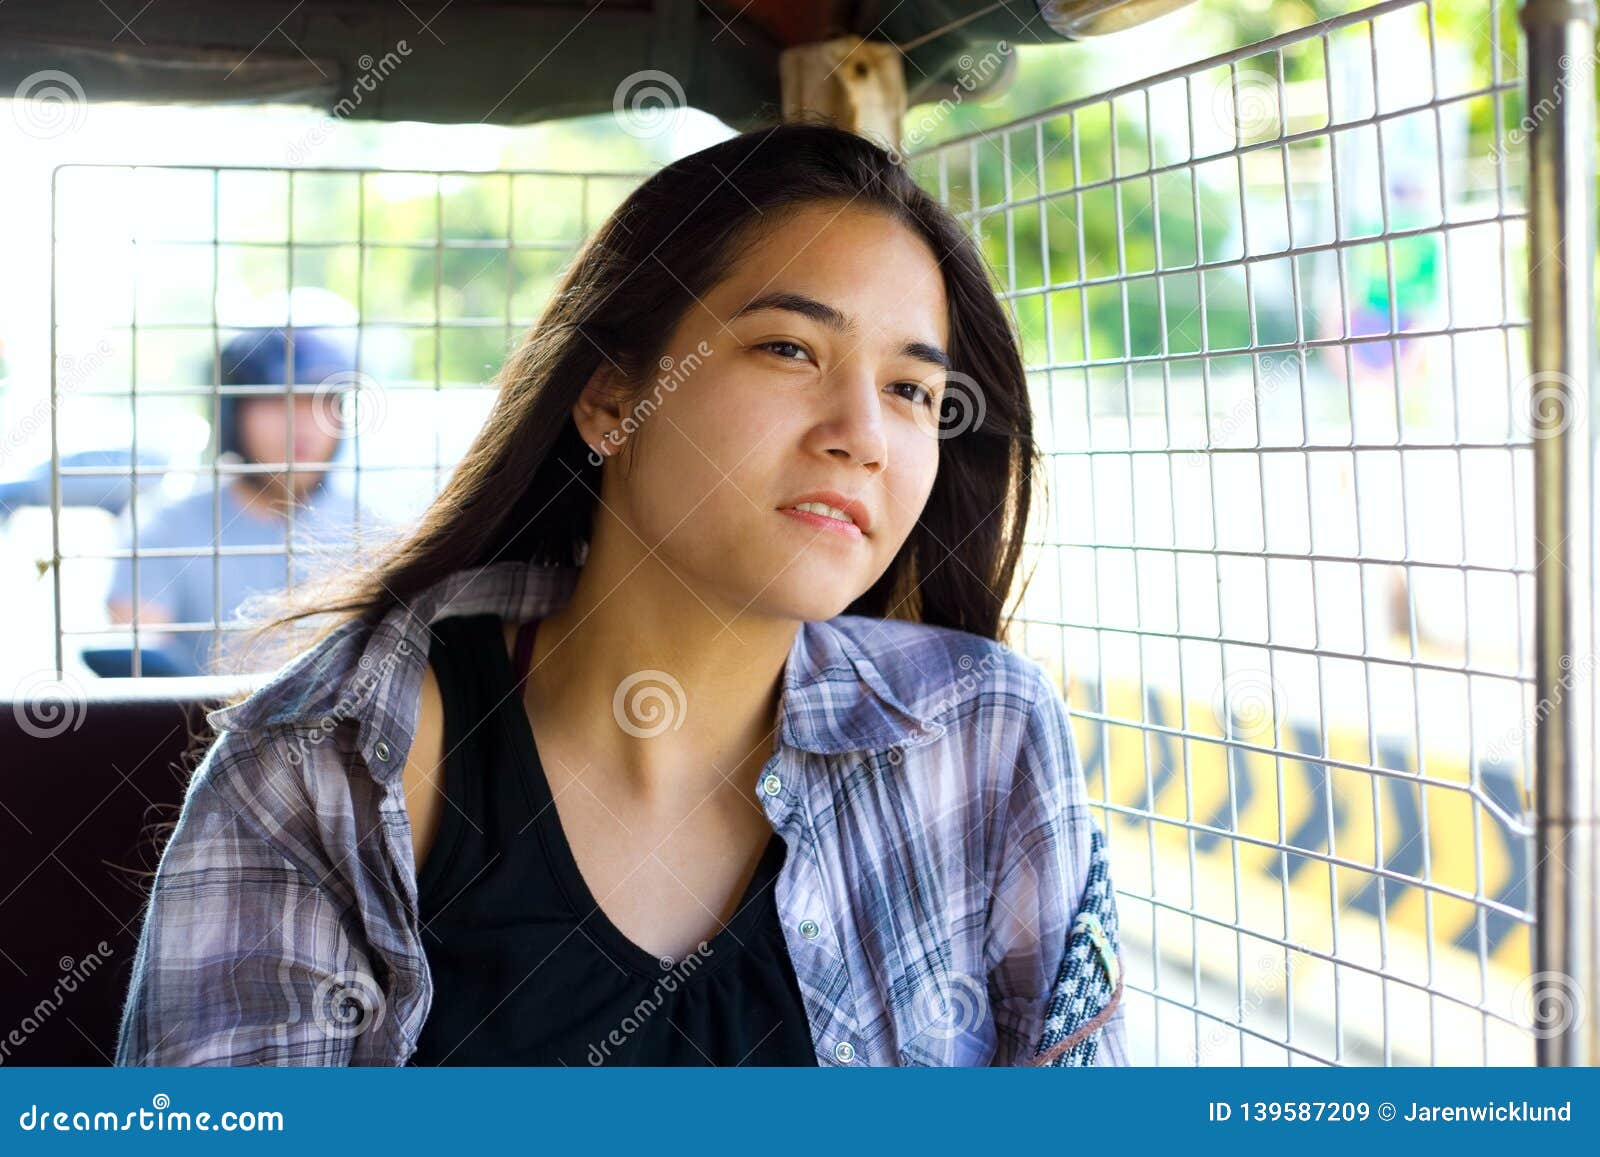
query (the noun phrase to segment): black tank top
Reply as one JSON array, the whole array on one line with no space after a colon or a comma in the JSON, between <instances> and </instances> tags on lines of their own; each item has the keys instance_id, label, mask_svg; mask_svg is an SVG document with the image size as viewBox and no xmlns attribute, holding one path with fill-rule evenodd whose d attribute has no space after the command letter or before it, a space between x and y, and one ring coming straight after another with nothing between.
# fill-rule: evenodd
<instances>
[{"instance_id":1,"label":"black tank top","mask_svg":"<svg viewBox=\"0 0 1600 1157\"><path fill-rule=\"evenodd\" d=\"M677 962L659 959L624 935L601 910L578 869L557 813L520 694L532 642L531 622L519 630L516 665L507 657L498 616L451 617L434 625L430 656L442 694L445 803L437 836L418 878L422 938L435 992L411 1065L817 1065L801 994L779 923L773 884L788 852L783 838L774 831L734 916L720 932Z\"/></svg>"}]
</instances>

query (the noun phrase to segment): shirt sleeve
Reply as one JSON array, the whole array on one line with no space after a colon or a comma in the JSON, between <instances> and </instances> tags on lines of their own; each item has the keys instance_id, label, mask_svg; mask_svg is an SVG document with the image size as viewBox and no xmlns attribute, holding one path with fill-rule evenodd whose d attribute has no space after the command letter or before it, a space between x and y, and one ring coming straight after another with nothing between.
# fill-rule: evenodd
<instances>
[{"instance_id":1,"label":"shirt sleeve","mask_svg":"<svg viewBox=\"0 0 1600 1157\"><path fill-rule=\"evenodd\" d=\"M350 1064L355 1037L381 1023L384 997L364 952L349 938L333 899L313 880L243 822L217 790L211 778L219 749L231 739L226 732L200 766L157 868L133 965L114 1062L118 1066L285 1066Z\"/></svg>"},{"instance_id":2,"label":"shirt sleeve","mask_svg":"<svg viewBox=\"0 0 1600 1157\"><path fill-rule=\"evenodd\" d=\"M991 1006L998 1042L992 1066L1024 1065L1046 1047L1047 1013L1080 990L1082 962L1069 960L1069 943L1078 914L1088 908L1090 876L1095 860L1093 844L1101 835L1090 811L1086 787L1066 707L1052 681L1040 671L1041 686L1024 729L1007 804L1004 845L990 912L986 946ZM1095 1065L1127 1065L1125 995L1097 1033ZM1107 874L1105 904L1114 905L1114 892ZM1108 933L1119 962L1113 916ZM1103 1003L1080 1016L1085 1022L1103 1007ZM1063 1056L1052 1063L1072 1063Z\"/></svg>"}]
</instances>

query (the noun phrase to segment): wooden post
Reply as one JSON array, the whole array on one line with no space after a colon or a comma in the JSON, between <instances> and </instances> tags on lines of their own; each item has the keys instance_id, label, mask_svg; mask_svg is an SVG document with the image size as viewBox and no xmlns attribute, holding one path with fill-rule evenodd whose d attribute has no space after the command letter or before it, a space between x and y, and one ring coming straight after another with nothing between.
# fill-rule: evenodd
<instances>
[{"instance_id":1,"label":"wooden post","mask_svg":"<svg viewBox=\"0 0 1600 1157\"><path fill-rule=\"evenodd\" d=\"M907 108L907 93L902 55L894 46L852 35L783 49L779 62L783 120L789 121L822 114L843 128L876 139L878 143L898 153L901 146L901 132Z\"/></svg>"}]
</instances>

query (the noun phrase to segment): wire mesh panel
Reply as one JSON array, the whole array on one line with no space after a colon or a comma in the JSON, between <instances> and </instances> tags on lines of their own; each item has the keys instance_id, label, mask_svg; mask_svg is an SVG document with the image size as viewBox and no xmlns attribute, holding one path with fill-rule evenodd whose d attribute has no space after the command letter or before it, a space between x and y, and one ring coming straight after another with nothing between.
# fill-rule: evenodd
<instances>
[{"instance_id":1,"label":"wire mesh panel","mask_svg":"<svg viewBox=\"0 0 1600 1157\"><path fill-rule=\"evenodd\" d=\"M1137 1064L1516 1064L1534 1060L1533 923L1533 538L1518 45L1514 9L1501 4L1389 3L914 153L913 171L967 223L989 257L1024 344L1052 494L1031 530L1033 580L1021 605L1025 650L1058 671L1111 848L1129 966L1130 1036Z\"/></svg>"},{"instance_id":2,"label":"wire mesh panel","mask_svg":"<svg viewBox=\"0 0 1600 1157\"><path fill-rule=\"evenodd\" d=\"M642 173L509 171L492 173L217 167L64 165L55 173L52 258L52 480L50 524L57 670L66 674L84 662L105 674L188 673L228 666L227 641L243 628L248 592L292 587L413 519L437 491L481 424L494 395L489 383L590 229L644 177Z\"/></svg>"}]
</instances>

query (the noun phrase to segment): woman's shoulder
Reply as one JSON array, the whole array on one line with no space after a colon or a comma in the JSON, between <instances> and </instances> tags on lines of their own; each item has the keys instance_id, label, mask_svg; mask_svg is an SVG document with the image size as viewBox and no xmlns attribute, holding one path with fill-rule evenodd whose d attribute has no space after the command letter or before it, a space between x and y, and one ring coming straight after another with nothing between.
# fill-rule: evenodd
<instances>
[{"instance_id":1,"label":"woman's shoulder","mask_svg":"<svg viewBox=\"0 0 1600 1157\"><path fill-rule=\"evenodd\" d=\"M923 734L937 734L939 740L916 744L903 761L918 774L900 779L917 790L932 790L979 806L976 815L991 816L1003 800L1007 816L1025 830L1082 798L1082 774L1067 707L1056 677L1040 662L999 641L952 628L858 616L840 616L832 620L845 638L842 648L853 653L921 721Z\"/></svg>"},{"instance_id":2,"label":"woman's shoulder","mask_svg":"<svg viewBox=\"0 0 1600 1157\"><path fill-rule=\"evenodd\" d=\"M914 715L944 723L1027 719L1042 698L1059 695L1054 677L1037 661L1001 641L954 628L901 620L842 614L829 621L842 638L841 648L884 684Z\"/></svg>"},{"instance_id":3,"label":"woman's shoulder","mask_svg":"<svg viewBox=\"0 0 1600 1157\"><path fill-rule=\"evenodd\" d=\"M243 700L211 713L208 720L220 732L243 732L347 718L372 700L372 693L399 662L411 657L415 642L385 621L354 619L338 625L276 669Z\"/></svg>"}]
</instances>

